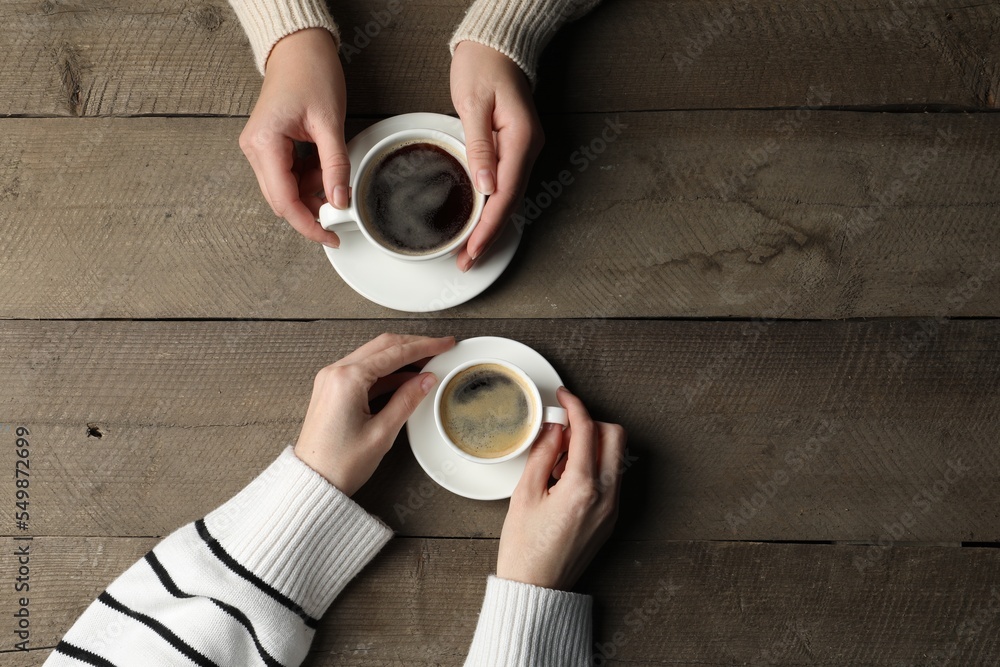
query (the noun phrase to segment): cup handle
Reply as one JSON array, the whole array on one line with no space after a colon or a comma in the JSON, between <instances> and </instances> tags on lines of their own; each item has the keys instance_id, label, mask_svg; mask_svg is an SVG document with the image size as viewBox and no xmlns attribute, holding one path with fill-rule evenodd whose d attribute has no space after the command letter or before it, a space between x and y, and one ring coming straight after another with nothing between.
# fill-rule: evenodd
<instances>
[{"instance_id":1,"label":"cup handle","mask_svg":"<svg viewBox=\"0 0 1000 667\"><path fill-rule=\"evenodd\" d=\"M568 426L568 413L564 408L555 406L548 406L543 408L542 423L551 423L558 424L564 427Z\"/></svg>"},{"instance_id":2,"label":"cup handle","mask_svg":"<svg viewBox=\"0 0 1000 667\"><path fill-rule=\"evenodd\" d=\"M320 207L319 214L319 220L322 227L327 230L337 232L358 231L359 227L356 218L354 206L352 206L347 209L338 209L334 207L329 203L325 203Z\"/></svg>"}]
</instances>

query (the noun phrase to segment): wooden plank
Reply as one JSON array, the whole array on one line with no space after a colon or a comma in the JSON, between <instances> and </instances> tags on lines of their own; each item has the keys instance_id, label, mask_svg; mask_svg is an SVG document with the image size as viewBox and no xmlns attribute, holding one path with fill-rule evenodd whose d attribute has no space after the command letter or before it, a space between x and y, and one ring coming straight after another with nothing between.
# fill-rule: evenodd
<instances>
[{"instance_id":1,"label":"wooden plank","mask_svg":"<svg viewBox=\"0 0 1000 667\"><path fill-rule=\"evenodd\" d=\"M623 423L631 434L621 535L633 539L874 540L894 537L923 542L999 541L1000 453L995 446L1000 415L1000 321L749 322L516 320L440 321L399 322L395 330L409 333L502 336L522 341L552 360L567 385L580 393L598 419ZM32 433L31 527L39 535L160 536L223 503L265 467L285 445L294 442L316 371L385 329L382 322L21 322L0 322L0 440L0 464L14 469L14 427L25 425ZM507 503L464 500L436 486L416 464L403 437L357 500L407 536L496 537L501 529ZM0 506L13 512L13 484L0 485Z\"/></svg>"},{"instance_id":2,"label":"wooden plank","mask_svg":"<svg viewBox=\"0 0 1000 667\"><path fill-rule=\"evenodd\" d=\"M888 316L992 316L1000 314L998 199L1000 171L989 168L1000 149L1000 116L804 112L654 112L610 116L572 115L554 123L544 160L536 166L525 212L535 216L512 266L485 294L445 314L460 317L654 317L659 316L829 318ZM230 119L9 119L1 121L5 139L0 148L0 318L336 318L405 316L368 302L340 280L320 250L271 214L236 143L242 121ZM604 150L589 161L581 146ZM557 183L561 173L573 181L565 188Z\"/></svg>"},{"instance_id":3,"label":"wooden plank","mask_svg":"<svg viewBox=\"0 0 1000 667\"><path fill-rule=\"evenodd\" d=\"M684 542L619 542L611 545L582 585L596 597L595 656L604 664L741 664L816 665L990 664L1000 650L995 629L1000 608L1000 554L996 550L897 546L888 549L878 571L859 572L854 563L867 549L853 546ZM322 622L307 665L461 664L474 630L485 580L495 565L495 540L426 540L397 538L345 591ZM34 652L0 664L39 665L53 645L104 586L152 546L149 539L37 538L33 541L31 615ZM0 572L11 581L12 559L4 559ZM11 608L10 593L5 593L4 608Z\"/></svg>"},{"instance_id":4,"label":"wooden plank","mask_svg":"<svg viewBox=\"0 0 1000 667\"><path fill-rule=\"evenodd\" d=\"M881 0L819 0L790 4L774 0L753 3L727 0L622 0L607 3L557 37L541 67L540 100L543 110L612 111L657 109L793 107L808 103L811 87L821 87L833 106L943 106L975 109L998 108L1000 48L992 33L1000 13L995 2L949 7ZM249 114L261 80L251 61L249 47L234 14L223 0L111 1L98 6L78 0L17 0L0 5L0 49L9 56L0 66L0 115ZM388 22L385 0L337 2L336 11L345 39L344 60L352 114L391 114L417 110L449 112L447 41L468 0L408 0ZM374 12L382 14L385 27L369 27ZM361 32L367 28L375 37L368 40Z\"/></svg>"}]
</instances>

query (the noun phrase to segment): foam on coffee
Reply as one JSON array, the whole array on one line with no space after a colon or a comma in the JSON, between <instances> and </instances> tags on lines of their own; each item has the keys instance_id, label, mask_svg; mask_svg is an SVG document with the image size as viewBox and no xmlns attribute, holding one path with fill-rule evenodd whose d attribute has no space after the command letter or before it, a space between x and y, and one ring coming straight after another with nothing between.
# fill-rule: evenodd
<instances>
[{"instance_id":1,"label":"foam on coffee","mask_svg":"<svg viewBox=\"0 0 1000 667\"><path fill-rule=\"evenodd\" d=\"M447 246L464 232L471 222L475 203L475 192L465 167L446 147L427 140L413 140L391 146L373 161L362 184L362 215L367 223L368 230L380 244L398 253L413 255L429 254Z\"/></svg>"},{"instance_id":2,"label":"foam on coffee","mask_svg":"<svg viewBox=\"0 0 1000 667\"><path fill-rule=\"evenodd\" d=\"M444 389L440 405L442 425L451 441L464 451L478 458L498 458L513 452L530 436L535 417L530 390L520 377L505 367L497 364L486 363L476 365L462 371L452 378Z\"/></svg>"}]
</instances>

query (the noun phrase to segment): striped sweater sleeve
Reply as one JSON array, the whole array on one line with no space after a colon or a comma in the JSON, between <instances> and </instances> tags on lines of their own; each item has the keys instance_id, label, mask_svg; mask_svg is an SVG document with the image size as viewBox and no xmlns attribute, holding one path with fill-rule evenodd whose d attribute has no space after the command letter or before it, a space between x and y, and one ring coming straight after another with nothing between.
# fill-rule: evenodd
<instances>
[{"instance_id":1,"label":"striped sweater sleeve","mask_svg":"<svg viewBox=\"0 0 1000 667\"><path fill-rule=\"evenodd\" d=\"M593 661L592 640L592 597L584 595L553 590L491 576L488 581L487 588L475 634L465 667L589 667Z\"/></svg>"},{"instance_id":2,"label":"striped sweater sleeve","mask_svg":"<svg viewBox=\"0 0 1000 667\"><path fill-rule=\"evenodd\" d=\"M208 515L175 531L107 587L74 624L45 662L46 667L199 665L204 666L298 666L305 658L319 619L343 588L391 538L391 531L296 457L289 446L269 467L238 494Z\"/></svg>"},{"instance_id":3,"label":"striped sweater sleeve","mask_svg":"<svg viewBox=\"0 0 1000 667\"><path fill-rule=\"evenodd\" d=\"M544 48L563 24L581 17L599 4L599 0L476 0L470 7L449 43L452 54L460 41L473 41L494 48L513 60L526 75L533 85L536 81L537 63Z\"/></svg>"}]
</instances>

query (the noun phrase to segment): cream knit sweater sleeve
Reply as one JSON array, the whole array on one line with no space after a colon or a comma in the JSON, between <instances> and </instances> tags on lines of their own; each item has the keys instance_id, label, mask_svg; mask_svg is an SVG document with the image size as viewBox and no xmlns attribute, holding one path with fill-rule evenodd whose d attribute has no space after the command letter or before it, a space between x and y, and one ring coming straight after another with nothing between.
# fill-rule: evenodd
<instances>
[{"instance_id":1,"label":"cream knit sweater sleeve","mask_svg":"<svg viewBox=\"0 0 1000 667\"><path fill-rule=\"evenodd\" d=\"M499 51L514 60L534 85L536 81L537 61L545 47L561 26L568 21L575 20L595 7L601 0L476 0L469 9L449 43L452 54L459 42L467 40L481 43Z\"/></svg>"},{"instance_id":2,"label":"cream knit sweater sleeve","mask_svg":"<svg viewBox=\"0 0 1000 667\"><path fill-rule=\"evenodd\" d=\"M263 75L268 56L276 43L285 36L307 28L325 28L332 34L339 48L340 42L339 30L329 13L323 0L229 0L249 40L258 69Z\"/></svg>"},{"instance_id":3,"label":"cream knit sweater sleeve","mask_svg":"<svg viewBox=\"0 0 1000 667\"><path fill-rule=\"evenodd\" d=\"M449 43L452 53L459 42L467 40L482 43L499 51L514 60L534 85L538 58L552 37L565 22L575 20L595 7L601 0L477 0L471 6ZM340 39L339 30L329 13L323 0L229 0L248 37L258 69L263 74L267 59L273 47L281 38L302 29L316 27L327 29L333 36L339 47Z\"/></svg>"}]
</instances>

